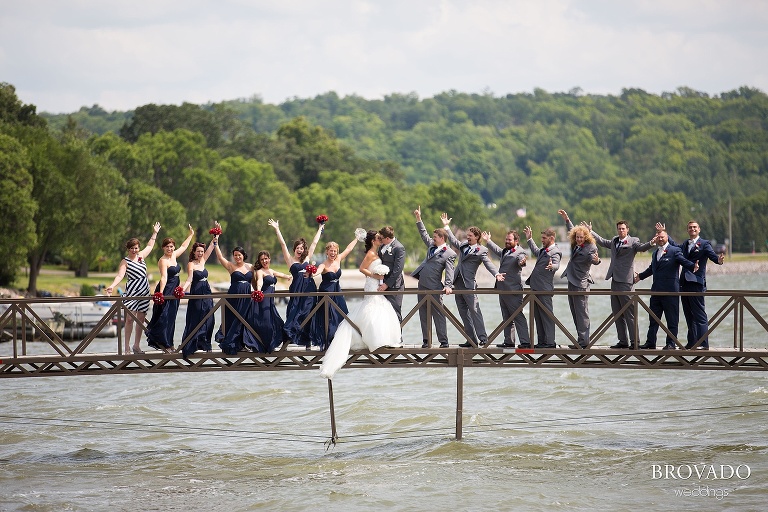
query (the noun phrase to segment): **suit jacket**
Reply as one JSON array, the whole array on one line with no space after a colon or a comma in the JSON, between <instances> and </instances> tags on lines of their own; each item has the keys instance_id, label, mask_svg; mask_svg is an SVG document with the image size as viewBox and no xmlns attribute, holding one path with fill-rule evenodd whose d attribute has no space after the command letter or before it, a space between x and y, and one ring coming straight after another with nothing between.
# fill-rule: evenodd
<instances>
[{"instance_id":1,"label":"suit jacket","mask_svg":"<svg viewBox=\"0 0 768 512\"><path fill-rule=\"evenodd\" d=\"M680 279L690 282L696 282L706 287L706 269L707 261L710 260L719 265L719 257L714 251L709 241L701 238L696 243L693 247L690 247L689 240L685 240L684 242L677 244L670 237L669 241L670 245L675 245L681 249L684 257L690 261L699 263L699 268L695 273L685 268L681 270Z\"/></svg>"},{"instance_id":2,"label":"suit jacket","mask_svg":"<svg viewBox=\"0 0 768 512\"><path fill-rule=\"evenodd\" d=\"M609 240L603 238L592 230L591 232L598 245L610 249L611 254L609 267L606 276L606 280L613 278L614 281L623 283L632 284L634 279L634 261L636 253L648 251L653 245L649 242L641 243L639 238L630 236L627 237L626 244L619 244L619 237L615 236Z\"/></svg>"},{"instance_id":3,"label":"suit jacket","mask_svg":"<svg viewBox=\"0 0 768 512\"><path fill-rule=\"evenodd\" d=\"M457 255L451 248L446 245L443 250L436 251L431 257L429 254L430 249L435 246L434 242L425 228L423 222L419 221L417 224L421 237L427 247L427 256L422 262L410 275L420 280L418 281L423 288L434 290L443 289L444 287L453 288L455 262ZM445 280L443 284L443 271L445 271Z\"/></svg>"},{"instance_id":4,"label":"suit jacket","mask_svg":"<svg viewBox=\"0 0 768 512\"><path fill-rule=\"evenodd\" d=\"M403 271L405 260L405 250L403 245L395 238L390 246L386 251L382 250L383 246L379 249L378 254L381 259L383 264L388 266L390 270L383 278L383 282L387 285L388 289L399 290L403 285Z\"/></svg>"},{"instance_id":5,"label":"suit jacket","mask_svg":"<svg viewBox=\"0 0 768 512\"><path fill-rule=\"evenodd\" d=\"M529 239L527 242L532 254L536 256L536 263L531 274L525 283L530 286L533 291L550 291L554 290L554 279L555 273L559 268L562 254L556 243L547 248L539 248L533 240ZM551 259L553 267L551 271L546 269Z\"/></svg>"},{"instance_id":6,"label":"suit jacket","mask_svg":"<svg viewBox=\"0 0 768 512\"><path fill-rule=\"evenodd\" d=\"M505 248L503 249L491 240L488 240L487 245L489 250L500 258L497 272L505 274L505 281L496 281L494 288L502 290L523 290L522 277L522 268L526 263L521 263L526 257L525 253L519 245L510 251Z\"/></svg>"},{"instance_id":7,"label":"suit jacket","mask_svg":"<svg viewBox=\"0 0 768 512\"><path fill-rule=\"evenodd\" d=\"M590 283L593 283L590 273L591 266L597 264L593 262L593 255L597 253L597 246L594 244L585 244L582 246L574 246L571 253L571 256L566 268L561 277L566 278L574 286L581 288L588 288Z\"/></svg>"},{"instance_id":8,"label":"suit jacket","mask_svg":"<svg viewBox=\"0 0 768 512\"><path fill-rule=\"evenodd\" d=\"M680 266L687 269L693 269L695 264L685 258L680 248L670 243L660 259L657 259L658 253L663 249L657 248L652 255L652 261L647 269L638 274L638 278L642 280L653 274L653 283L651 289L652 291L679 292L679 276L678 271Z\"/></svg>"},{"instance_id":9,"label":"suit jacket","mask_svg":"<svg viewBox=\"0 0 768 512\"><path fill-rule=\"evenodd\" d=\"M445 227L448 235L448 240L457 250L459 261L455 273L455 281L462 280L466 289L476 289L476 272L481 263L485 266L488 271L495 277L498 273L498 271L489 258L487 247L479 246L468 253L464 255L464 250L469 247L468 241L461 242L457 239L448 226Z\"/></svg>"}]
</instances>

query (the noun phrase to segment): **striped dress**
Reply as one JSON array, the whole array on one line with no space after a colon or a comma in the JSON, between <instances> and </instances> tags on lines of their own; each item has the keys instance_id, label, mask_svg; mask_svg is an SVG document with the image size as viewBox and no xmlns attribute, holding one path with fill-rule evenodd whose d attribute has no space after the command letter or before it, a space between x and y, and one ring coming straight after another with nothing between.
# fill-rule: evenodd
<instances>
[{"instance_id":1,"label":"striped dress","mask_svg":"<svg viewBox=\"0 0 768 512\"><path fill-rule=\"evenodd\" d=\"M150 291L149 287L146 263L143 259L140 261L133 261L126 257L125 260L127 265L126 272L127 279L126 290L122 297L129 297L148 296ZM132 311L141 312L147 312L149 308L149 299L131 299L124 302L126 308Z\"/></svg>"}]
</instances>

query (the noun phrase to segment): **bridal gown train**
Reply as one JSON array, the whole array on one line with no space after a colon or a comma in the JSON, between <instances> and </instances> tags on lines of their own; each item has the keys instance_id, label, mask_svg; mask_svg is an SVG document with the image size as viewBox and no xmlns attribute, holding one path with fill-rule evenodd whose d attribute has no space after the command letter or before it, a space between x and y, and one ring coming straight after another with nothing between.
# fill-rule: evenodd
<instances>
[{"instance_id":1,"label":"bridal gown train","mask_svg":"<svg viewBox=\"0 0 768 512\"><path fill-rule=\"evenodd\" d=\"M383 295L366 295L360 303L349 313L349 317L360 330L360 335L346 319L339 324L333 340L323 357L323 362L320 369L322 376L328 379L332 379L334 375L346 362L350 350L358 350L367 349L372 351L384 346L391 347L401 347L401 331L399 322L392 306ZM376 292L380 280L371 277L366 277L364 288L364 292ZM367 268L372 269L381 264L381 260L377 259Z\"/></svg>"}]
</instances>

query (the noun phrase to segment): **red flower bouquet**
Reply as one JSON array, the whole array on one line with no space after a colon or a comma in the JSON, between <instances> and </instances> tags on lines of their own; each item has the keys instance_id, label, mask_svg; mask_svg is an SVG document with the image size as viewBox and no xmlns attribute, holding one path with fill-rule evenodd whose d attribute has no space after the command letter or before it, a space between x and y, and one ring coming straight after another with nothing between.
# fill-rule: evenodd
<instances>
[{"instance_id":1,"label":"red flower bouquet","mask_svg":"<svg viewBox=\"0 0 768 512\"><path fill-rule=\"evenodd\" d=\"M257 302L261 302L264 300L264 296L263 292L259 290L256 290L252 292L251 297L253 301Z\"/></svg>"},{"instance_id":2,"label":"red flower bouquet","mask_svg":"<svg viewBox=\"0 0 768 512\"><path fill-rule=\"evenodd\" d=\"M218 227L214 227L209 230L209 234L216 236L218 236L222 234L222 232L221 228L217 226Z\"/></svg>"},{"instance_id":3,"label":"red flower bouquet","mask_svg":"<svg viewBox=\"0 0 768 512\"><path fill-rule=\"evenodd\" d=\"M325 224L328 220L328 216L323 214L316 216L316 220L318 224Z\"/></svg>"},{"instance_id":4,"label":"red flower bouquet","mask_svg":"<svg viewBox=\"0 0 768 512\"><path fill-rule=\"evenodd\" d=\"M312 265L311 264L306 266L305 270L307 275L307 277L312 277L317 271L317 267L314 265Z\"/></svg>"},{"instance_id":5,"label":"red flower bouquet","mask_svg":"<svg viewBox=\"0 0 768 512\"><path fill-rule=\"evenodd\" d=\"M185 296L185 292L181 286L174 287L173 294L176 299L181 299Z\"/></svg>"},{"instance_id":6,"label":"red flower bouquet","mask_svg":"<svg viewBox=\"0 0 768 512\"><path fill-rule=\"evenodd\" d=\"M162 293L163 292L155 292L152 297L154 304L159 305L163 305L165 301L165 299Z\"/></svg>"}]
</instances>

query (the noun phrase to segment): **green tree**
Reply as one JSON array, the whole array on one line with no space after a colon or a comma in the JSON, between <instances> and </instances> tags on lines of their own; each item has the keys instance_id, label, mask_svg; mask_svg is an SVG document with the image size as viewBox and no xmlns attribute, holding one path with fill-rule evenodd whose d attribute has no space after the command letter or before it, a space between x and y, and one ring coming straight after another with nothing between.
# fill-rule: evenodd
<instances>
[{"instance_id":1,"label":"green tree","mask_svg":"<svg viewBox=\"0 0 768 512\"><path fill-rule=\"evenodd\" d=\"M32 176L28 170L30 164L24 149L16 139L0 133L0 209L3 213L3 221L0 225L0 239L8 241L0 245L0 285L6 286L14 281L20 268L25 262L27 253L35 242L35 234L34 217L38 207L32 196L33 186Z\"/></svg>"}]
</instances>

